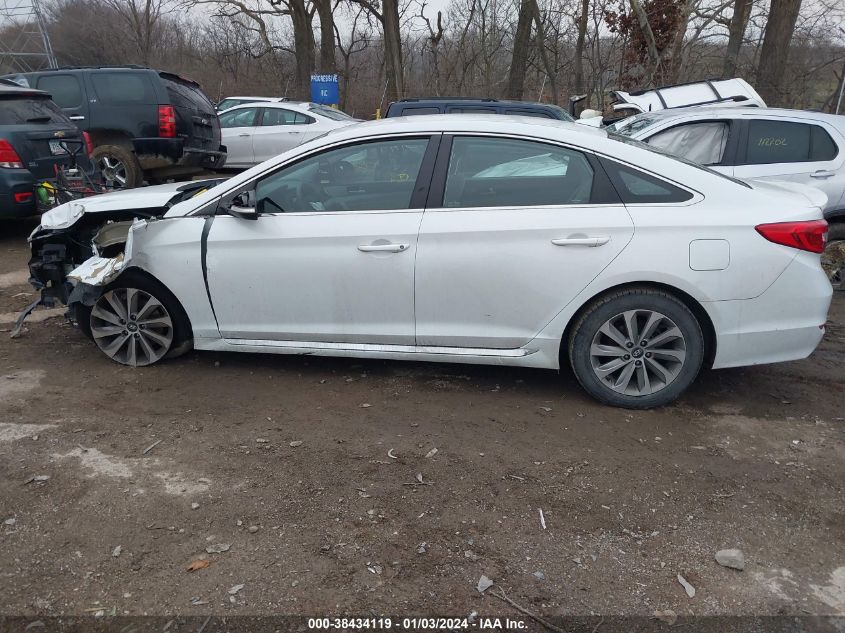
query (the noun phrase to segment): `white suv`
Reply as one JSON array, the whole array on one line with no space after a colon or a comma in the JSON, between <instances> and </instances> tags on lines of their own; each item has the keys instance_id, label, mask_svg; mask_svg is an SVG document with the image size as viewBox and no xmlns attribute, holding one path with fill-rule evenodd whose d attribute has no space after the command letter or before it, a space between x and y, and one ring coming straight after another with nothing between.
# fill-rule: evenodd
<instances>
[{"instance_id":1,"label":"white suv","mask_svg":"<svg viewBox=\"0 0 845 633\"><path fill-rule=\"evenodd\" d=\"M694 162L708 166L722 173L743 179L791 181L813 186L823 191L829 199L823 213L830 225L830 240L845 240L845 116L795 110L768 108L705 108L698 107L642 113L609 126L608 131L625 135Z\"/></svg>"}]
</instances>

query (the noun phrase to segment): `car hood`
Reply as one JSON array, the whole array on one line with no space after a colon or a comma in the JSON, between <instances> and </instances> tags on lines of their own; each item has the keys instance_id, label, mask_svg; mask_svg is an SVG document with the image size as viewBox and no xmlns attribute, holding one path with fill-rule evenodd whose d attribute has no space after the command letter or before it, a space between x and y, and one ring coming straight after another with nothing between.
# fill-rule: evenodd
<instances>
[{"instance_id":1,"label":"car hood","mask_svg":"<svg viewBox=\"0 0 845 633\"><path fill-rule=\"evenodd\" d=\"M194 181L189 183L179 182L117 191L72 201L58 206L44 213L41 217L40 229L60 229L70 227L85 214L104 213L127 210L164 209L173 199L184 194L187 189L202 190L202 182L215 183L220 181Z\"/></svg>"},{"instance_id":2,"label":"car hood","mask_svg":"<svg viewBox=\"0 0 845 633\"><path fill-rule=\"evenodd\" d=\"M812 206L822 210L827 206L828 200L828 196L821 190L811 186L789 181L768 180L763 181L758 179L745 179L744 181L756 190L772 194L776 196L781 196L785 193L797 195L804 199Z\"/></svg>"}]
</instances>

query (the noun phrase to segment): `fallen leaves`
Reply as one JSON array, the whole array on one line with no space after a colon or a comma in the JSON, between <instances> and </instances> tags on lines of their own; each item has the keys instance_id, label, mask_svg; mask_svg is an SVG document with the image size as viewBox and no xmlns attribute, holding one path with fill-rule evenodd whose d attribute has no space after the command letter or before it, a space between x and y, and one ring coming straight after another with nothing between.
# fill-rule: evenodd
<instances>
[{"instance_id":1,"label":"fallen leaves","mask_svg":"<svg viewBox=\"0 0 845 633\"><path fill-rule=\"evenodd\" d=\"M211 561L206 559L207 560L196 560L191 562L186 568L186 572L192 572L204 569L210 566Z\"/></svg>"}]
</instances>

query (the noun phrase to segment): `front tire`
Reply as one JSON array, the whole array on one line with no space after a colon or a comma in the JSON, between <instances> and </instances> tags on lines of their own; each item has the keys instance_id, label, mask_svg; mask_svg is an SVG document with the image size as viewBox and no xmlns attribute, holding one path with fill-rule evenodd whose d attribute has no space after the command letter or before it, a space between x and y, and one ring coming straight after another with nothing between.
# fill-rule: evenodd
<instances>
[{"instance_id":1,"label":"front tire","mask_svg":"<svg viewBox=\"0 0 845 633\"><path fill-rule=\"evenodd\" d=\"M127 271L114 282L106 287L92 307L77 305L76 316L83 332L92 339L100 350L115 362L134 367L151 365L168 356L172 356L187 349L185 342L189 341L191 331L189 321L177 299L159 282L136 271Z\"/></svg>"},{"instance_id":2,"label":"front tire","mask_svg":"<svg viewBox=\"0 0 845 633\"><path fill-rule=\"evenodd\" d=\"M604 404L628 408L643 409L666 405L680 396L697 377L704 359L704 339L700 324L687 306L667 292L648 288L631 288L612 293L596 301L585 310L573 328L568 347L569 360L578 381L589 394Z\"/></svg>"}]
</instances>

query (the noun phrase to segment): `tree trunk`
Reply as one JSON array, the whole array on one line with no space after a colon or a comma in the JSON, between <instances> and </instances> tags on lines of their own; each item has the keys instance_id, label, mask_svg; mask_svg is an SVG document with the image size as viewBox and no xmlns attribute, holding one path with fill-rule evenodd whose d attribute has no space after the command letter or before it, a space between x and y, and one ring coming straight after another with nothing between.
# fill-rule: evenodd
<instances>
[{"instance_id":1,"label":"tree trunk","mask_svg":"<svg viewBox=\"0 0 845 633\"><path fill-rule=\"evenodd\" d=\"M772 0L761 51L757 80L757 90L768 106L782 105L783 101L781 86L787 62L790 45L797 19L801 6L801 0Z\"/></svg>"},{"instance_id":2,"label":"tree trunk","mask_svg":"<svg viewBox=\"0 0 845 633\"><path fill-rule=\"evenodd\" d=\"M733 78L736 74L738 59L743 42L745 33L750 17L753 0L735 0L734 8L729 27L729 37L723 67L722 78Z\"/></svg>"},{"instance_id":3,"label":"tree trunk","mask_svg":"<svg viewBox=\"0 0 845 633\"><path fill-rule=\"evenodd\" d=\"M523 98L525 78L530 44L533 7L531 0L521 0L520 5L508 81L507 98L518 100Z\"/></svg>"},{"instance_id":4,"label":"tree trunk","mask_svg":"<svg viewBox=\"0 0 845 633\"><path fill-rule=\"evenodd\" d=\"M402 57L402 49L398 0L382 0L382 20L385 55L385 69L388 86L388 100L393 101L403 98L405 93Z\"/></svg>"},{"instance_id":5,"label":"tree trunk","mask_svg":"<svg viewBox=\"0 0 845 633\"><path fill-rule=\"evenodd\" d=\"M296 97L305 100L310 100L310 77L315 65L315 43L311 18L306 8L304 0L290 0L289 4L294 34L294 47L296 62Z\"/></svg>"},{"instance_id":6,"label":"tree trunk","mask_svg":"<svg viewBox=\"0 0 845 633\"><path fill-rule=\"evenodd\" d=\"M661 61L654 33L649 22L647 13L639 0L629 0L632 10L636 17L646 43L650 66L646 74L646 82L648 85L643 87L651 87L655 75L658 70Z\"/></svg>"},{"instance_id":7,"label":"tree trunk","mask_svg":"<svg viewBox=\"0 0 845 633\"><path fill-rule=\"evenodd\" d=\"M584 48L588 24L590 0L582 0L581 5L581 12L579 16L577 25L578 31L574 56L574 93L579 95L585 93L583 65Z\"/></svg>"},{"instance_id":8,"label":"tree trunk","mask_svg":"<svg viewBox=\"0 0 845 633\"><path fill-rule=\"evenodd\" d=\"M536 28L536 40L539 53L548 78L552 95L551 102L556 104L558 97L556 74L556 69L552 67L545 46L545 37L543 21L538 5L537 0L531 0L533 17Z\"/></svg>"},{"instance_id":9,"label":"tree trunk","mask_svg":"<svg viewBox=\"0 0 845 633\"><path fill-rule=\"evenodd\" d=\"M334 23L331 4L331 0L313 0L320 22L320 48L319 71L325 74L335 74L337 70L335 50Z\"/></svg>"}]
</instances>

